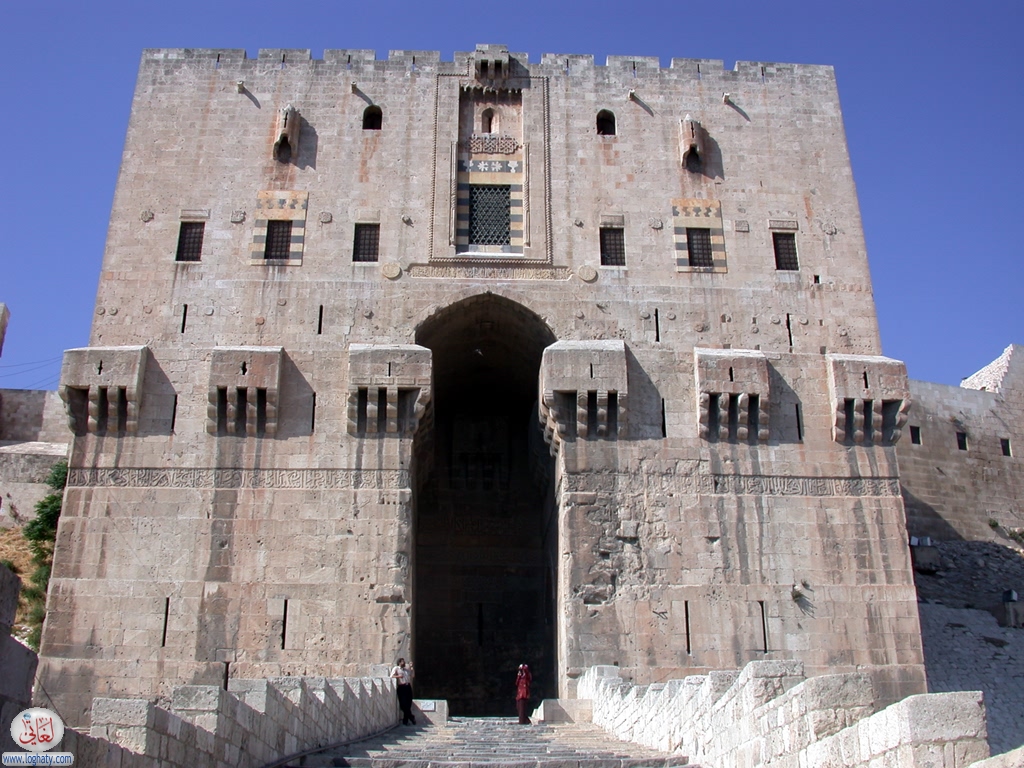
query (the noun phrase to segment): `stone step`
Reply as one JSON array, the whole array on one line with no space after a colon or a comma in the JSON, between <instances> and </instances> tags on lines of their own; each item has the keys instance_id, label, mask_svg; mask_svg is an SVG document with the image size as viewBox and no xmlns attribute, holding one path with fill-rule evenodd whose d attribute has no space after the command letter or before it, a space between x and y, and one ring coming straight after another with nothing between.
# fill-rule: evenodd
<instances>
[{"instance_id":1,"label":"stone step","mask_svg":"<svg viewBox=\"0 0 1024 768\"><path fill-rule=\"evenodd\" d=\"M290 766L310 768L333 768L340 766L351 768L673 768L689 764L684 756L671 755L613 738L597 726L587 723L567 723L520 726L514 718L471 718L453 717L444 725L399 726L382 736L314 754L292 762Z\"/></svg>"}]
</instances>

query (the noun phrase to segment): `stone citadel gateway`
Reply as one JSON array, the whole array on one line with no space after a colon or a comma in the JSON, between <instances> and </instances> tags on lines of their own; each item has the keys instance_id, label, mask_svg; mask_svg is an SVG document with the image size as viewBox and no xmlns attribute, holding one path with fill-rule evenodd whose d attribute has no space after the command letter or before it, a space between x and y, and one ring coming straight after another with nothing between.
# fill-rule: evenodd
<instances>
[{"instance_id":1,"label":"stone citadel gateway","mask_svg":"<svg viewBox=\"0 0 1024 768\"><path fill-rule=\"evenodd\" d=\"M71 725L86 725L93 696L161 697L175 685L283 675L356 676L401 654L416 659L418 696L448 699L455 714L506 713L515 667L528 660L544 696L571 698L584 668L608 664L641 685L770 658L802 661L809 673L866 671L886 703L927 689L896 447L912 401L904 364L882 356L858 205L831 67L674 59L667 69L651 58L544 55L538 63L500 46L479 46L447 63L435 52L326 51L321 61L300 50L149 50L143 55L104 257L90 346L66 353L60 388L75 434L43 641L40 679ZM917 510L925 519L945 498L922 462Z\"/></svg>"}]
</instances>

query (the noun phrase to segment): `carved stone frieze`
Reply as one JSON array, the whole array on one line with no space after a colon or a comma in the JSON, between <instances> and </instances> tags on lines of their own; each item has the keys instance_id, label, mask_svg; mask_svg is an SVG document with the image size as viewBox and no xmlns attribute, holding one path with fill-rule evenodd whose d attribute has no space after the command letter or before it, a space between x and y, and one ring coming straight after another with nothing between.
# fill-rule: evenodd
<instances>
[{"instance_id":1,"label":"carved stone frieze","mask_svg":"<svg viewBox=\"0 0 1024 768\"><path fill-rule=\"evenodd\" d=\"M522 148L522 144L513 136L485 134L473 134L463 147L472 154L504 154L511 155L516 153Z\"/></svg>"},{"instance_id":2,"label":"carved stone frieze","mask_svg":"<svg viewBox=\"0 0 1024 768\"><path fill-rule=\"evenodd\" d=\"M865 497L870 496L895 497L900 495L900 485L897 477L872 477L864 478L758 475L693 474L573 473L562 477L562 493L591 493L604 489L622 493L644 492L701 495L743 495L830 497Z\"/></svg>"},{"instance_id":3,"label":"carved stone frieze","mask_svg":"<svg viewBox=\"0 0 1024 768\"><path fill-rule=\"evenodd\" d=\"M178 488L240 488L352 490L370 489L401 490L409 488L409 473L404 470L304 469L181 468L123 467L119 468L70 468L68 475L68 487Z\"/></svg>"}]
</instances>

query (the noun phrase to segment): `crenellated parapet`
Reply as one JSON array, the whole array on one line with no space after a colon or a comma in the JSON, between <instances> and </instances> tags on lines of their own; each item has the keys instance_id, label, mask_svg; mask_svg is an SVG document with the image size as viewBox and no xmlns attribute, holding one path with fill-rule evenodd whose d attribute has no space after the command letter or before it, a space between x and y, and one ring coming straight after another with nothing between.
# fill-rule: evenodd
<instances>
[{"instance_id":1,"label":"crenellated parapet","mask_svg":"<svg viewBox=\"0 0 1024 768\"><path fill-rule=\"evenodd\" d=\"M208 391L207 432L214 435L273 436L277 430L280 381L284 353L282 347L217 347L212 350Z\"/></svg>"},{"instance_id":2,"label":"crenellated parapet","mask_svg":"<svg viewBox=\"0 0 1024 768\"><path fill-rule=\"evenodd\" d=\"M694 361L698 409L698 427L701 438L725 441L767 441L769 437L769 407L770 383L767 357L758 350L694 348Z\"/></svg>"},{"instance_id":3,"label":"crenellated parapet","mask_svg":"<svg viewBox=\"0 0 1024 768\"><path fill-rule=\"evenodd\" d=\"M124 347L90 347L67 350L64 355L58 393L65 404L70 427L75 434L106 434L110 432L133 434L137 432L142 395L142 384L150 355L148 346L128 346Z\"/></svg>"},{"instance_id":4,"label":"crenellated parapet","mask_svg":"<svg viewBox=\"0 0 1024 768\"><path fill-rule=\"evenodd\" d=\"M529 67L531 76L576 76L589 72L625 72L641 86L646 80L652 84L667 73L680 74L700 79L722 76L732 82L760 84L775 78L796 79L804 75L833 71L831 66L769 62L737 61L732 69L726 69L721 59L672 58L668 67L663 67L658 57L618 55L608 56L603 64L598 64L593 55L545 53L533 58L526 52L510 52L505 45L481 44L472 51L457 51L447 60L437 50L389 50L385 58L378 58L376 51L364 49L330 49L323 51L323 59L313 59L310 49L260 49L256 58L250 58L244 49L146 49L142 59L165 66L177 63L190 66L206 61L214 69L248 69L257 72L288 67L318 64L338 66L353 74L376 74L390 70L469 75L482 84L523 73L518 68Z\"/></svg>"},{"instance_id":5,"label":"crenellated parapet","mask_svg":"<svg viewBox=\"0 0 1024 768\"><path fill-rule=\"evenodd\" d=\"M416 345L380 345L352 344L349 349L349 361L348 434L360 436L378 436L393 435L410 438L416 433L432 395L432 354L430 349Z\"/></svg>"},{"instance_id":6,"label":"crenellated parapet","mask_svg":"<svg viewBox=\"0 0 1024 768\"><path fill-rule=\"evenodd\" d=\"M903 362L882 356L826 355L832 411L834 415L832 434L835 442L861 444L894 444L899 440L911 402L906 368Z\"/></svg>"},{"instance_id":7,"label":"crenellated parapet","mask_svg":"<svg viewBox=\"0 0 1024 768\"><path fill-rule=\"evenodd\" d=\"M540 374L540 417L546 440L555 451L564 439L613 439L626 435L628 387L626 346L622 340L562 341L554 343L544 350Z\"/></svg>"}]
</instances>

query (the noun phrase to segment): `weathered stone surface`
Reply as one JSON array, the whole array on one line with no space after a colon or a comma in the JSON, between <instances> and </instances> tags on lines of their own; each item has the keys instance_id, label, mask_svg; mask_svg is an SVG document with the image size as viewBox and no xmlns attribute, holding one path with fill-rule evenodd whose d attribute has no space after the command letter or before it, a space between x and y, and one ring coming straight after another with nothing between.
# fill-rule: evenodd
<instances>
[{"instance_id":1,"label":"weathered stone surface","mask_svg":"<svg viewBox=\"0 0 1024 768\"><path fill-rule=\"evenodd\" d=\"M621 738L686 755L699 765L756 768L761 765L842 768L876 768L880 766L928 766L932 768L960 768L988 756L984 704L978 691L914 695L879 711L868 675L828 675L770 689L764 683L802 677L795 667L754 662L746 667L720 695L708 695L707 688L684 684L645 691L587 671L580 683L580 692L592 698L594 721Z\"/></svg>"},{"instance_id":2,"label":"weathered stone surface","mask_svg":"<svg viewBox=\"0 0 1024 768\"><path fill-rule=\"evenodd\" d=\"M1019 547L1007 535L1015 530L1024 530L1024 507L1019 503L1024 494L1024 474L1020 457L1024 439L1024 347L1009 345L1000 357L957 387L916 381L910 381L913 403L907 425L917 440L903 439L898 446L898 459L910 534L946 540L963 538L993 541Z\"/></svg>"}]
</instances>

